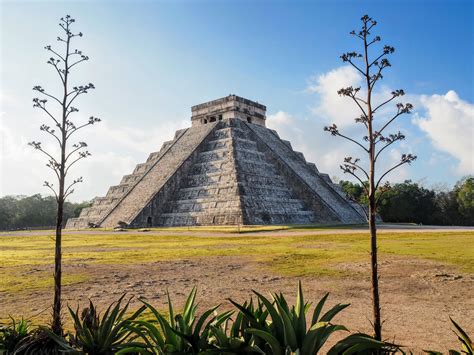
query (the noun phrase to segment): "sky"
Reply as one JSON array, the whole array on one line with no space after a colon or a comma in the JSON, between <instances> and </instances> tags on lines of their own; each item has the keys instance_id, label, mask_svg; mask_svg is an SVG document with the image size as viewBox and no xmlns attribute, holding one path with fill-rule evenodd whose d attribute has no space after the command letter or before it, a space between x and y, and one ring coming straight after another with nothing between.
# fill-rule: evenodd
<instances>
[{"instance_id":1,"label":"sky","mask_svg":"<svg viewBox=\"0 0 474 355\"><path fill-rule=\"evenodd\" d=\"M338 58L342 53L361 49L360 44L348 32L360 27L360 17L367 13L378 22L373 33L382 37L381 45L390 44L397 49L390 59L392 64L374 91L374 99L383 100L392 90L403 88L406 94L400 101L413 103L414 113L401 117L391 130L401 130L406 136L406 140L388 150L379 167L379 172L396 163L405 152L419 157L411 166L404 166L387 177L392 183L411 179L427 187L449 188L464 176L474 173L474 2L466 0L424 1L306 1L232 0L122 1L0 1L0 196L14 195L49 194L42 181L54 181L43 156L26 144L34 140L53 150L55 145L38 127L49 119L32 105L33 86L40 85L52 92L59 92L59 78L46 63L50 55L43 47L49 45L61 50L56 38L60 33L59 18L70 13L76 20L73 29L85 35L74 41L75 46L89 56L90 60L77 66L71 76L74 84L94 83L96 89L78 99L74 121L82 122L92 115L102 118L102 123L84 129L76 138L87 142L92 156L78 163L71 172L70 179L82 176L84 181L70 198L74 202L105 195L109 186L118 184L122 176L131 172L136 164L145 161L149 153L159 150L163 142L172 139L176 130L190 126L191 106L231 94L235 94L265 104L267 108L267 125L275 130L321 170L338 179L350 179L338 169L344 156L359 156L356 147L323 131L324 126L335 122L344 133L361 138L365 134L353 121L358 112L351 102L337 95L337 90L350 85L359 86L362 82L356 71ZM392 112L387 108L379 118L382 123Z\"/></svg>"}]
</instances>

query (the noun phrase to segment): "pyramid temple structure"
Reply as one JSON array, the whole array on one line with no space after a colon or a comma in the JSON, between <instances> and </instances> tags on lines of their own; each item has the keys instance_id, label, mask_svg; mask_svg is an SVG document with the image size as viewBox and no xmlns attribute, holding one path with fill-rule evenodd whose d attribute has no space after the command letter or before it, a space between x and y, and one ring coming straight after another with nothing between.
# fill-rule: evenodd
<instances>
[{"instance_id":1,"label":"pyramid temple structure","mask_svg":"<svg viewBox=\"0 0 474 355\"><path fill-rule=\"evenodd\" d=\"M151 153L146 161L137 165L131 174L125 175L118 185L110 187L105 197L96 197L91 207L83 209L79 217L69 219L66 228L111 227L123 226L136 227L166 226L215 225L306 224L343 224L364 223L366 219L363 211L347 199L339 186L333 183L327 174L321 173L314 164L306 161L303 154L294 150L290 142L280 138L276 131L266 128L266 106L232 94L228 96L192 107L191 127L177 131L173 140L164 143L159 151Z\"/></svg>"}]
</instances>

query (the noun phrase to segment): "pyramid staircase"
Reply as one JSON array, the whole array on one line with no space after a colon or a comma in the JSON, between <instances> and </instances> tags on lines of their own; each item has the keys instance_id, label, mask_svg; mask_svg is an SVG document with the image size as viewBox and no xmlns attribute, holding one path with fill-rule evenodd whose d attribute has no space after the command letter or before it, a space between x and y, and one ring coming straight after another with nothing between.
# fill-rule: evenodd
<instances>
[{"instance_id":1,"label":"pyramid staircase","mask_svg":"<svg viewBox=\"0 0 474 355\"><path fill-rule=\"evenodd\" d=\"M189 175L177 191L174 199L167 202L159 216L158 225L170 226L177 225L186 225L235 224L263 224L310 223L315 219L312 211L305 209L304 203L295 194L273 164L267 161L264 153L258 150L257 142L250 136L250 132L243 127L246 124L239 120L230 120L220 124L214 131L210 138L203 144L203 148L190 169Z\"/></svg>"},{"instance_id":2,"label":"pyramid staircase","mask_svg":"<svg viewBox=\"0 0 474 355\"><path fill-rule=\"evenodd\" d=\"M134 227L159 226L254 224L360 223L365 221L362 211L348 201L338 186L333 184L327 175L319 173L315 165L307 162L302 154L293 150L290 143L279 138L276 132L263 126L249 123L239 119L231 118L178 131L172 141L164 143L160 151L151 154L145 163L138 164L132 173L123 177L119 185L110 188L106 196L94 199L92 207L84 209L79 217L68 220L66 228L86 228L90 226L114 227L124 224Z\"/></svg>"}]
</instances>

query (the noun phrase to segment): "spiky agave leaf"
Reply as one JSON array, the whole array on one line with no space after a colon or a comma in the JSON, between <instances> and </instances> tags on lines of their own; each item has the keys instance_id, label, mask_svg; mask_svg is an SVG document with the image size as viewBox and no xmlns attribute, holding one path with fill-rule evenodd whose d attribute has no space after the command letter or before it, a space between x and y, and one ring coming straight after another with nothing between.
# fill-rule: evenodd
<instances>
[{"instance_id":1,"label":"spiky agave leaf","mask_svg":"<svg viewBox=\"0 0 474 355\"><path fill-rule=\"evenodd\" d=\"M84 309L80 315L79 308L75 311L68 307L69 311L74 323L75 333L71 340L71 345L62 343L61 346L66 352L71 352L70 347L80 350L86 353L102 354L115 353L119 351L123 353L128 349L143 348L143 344L134 341L138 336L129 328L129 324L137 318L143 311L145 307L141 307L130 316L126 316L131 301L131 297L123 307L122 302L125 296L124 294L119 299L108 306L103 316L100 316L91 300L88 308ZM56 342L60 343L60 339L52 337Z\"/></svg>"},{"instance_id":2,"label":"spiky agave leaf","mask_svg":"<svg viewBox=\"0 0 474 355\"><path fill-rule=\"evenodd\" d=\"M150 349L153 348L154 350L165 351L165 349L173 349L173 351L177 351L183 348L183 340L172 330L175 325L174 319L169 321L162 315L149 303L144 300L140 301L151 311L155 318L153 321L134 321L141 331L148 336L153 343ZM153 324L158 323L160 327L160 330ZM170 306L171 312L173 312L172 306Z\"/></svg>"},{"instance_id":3,"label":"spiky agave leaf","mask_svg":"<svg viewBox=\"0 0 474 355\"><path fill-rule=\"evenodd\" d=\"M371 336L366 334L360 333L355 333L357 334L352 334L336 343L328 352L328 355L337 355L341 354L348 355L363 355L365 354L370 355L375 352L377 353L381 351L385 354L394 353L400 348L397 345L381 341L376 340Z\"/></svg>"},{"instance_id":4,"label":"spiky agave leaf","mask_svg":"<svg viewBox=\"0 0 474 355\"><path fill-rule=\"evenodd\" d=\"M266 342L272 352L303 354L316 354L332 334L338 331L348 331L344 326L331 324L330 321L341 311L348 306L339 304L328 310L320 319L320 315L328 295L326 295L319 301L313 314L311 326L307 329L306 315L311 305L305 302L302 285L299 281L296 300L296 304L290 307L285 297L282 293L276 293L272 295L273 303L257 292L253 291L266 309L271 318L271 323L267 326L251 328L245 331ZM249 312L242 307L238 307L248 317L252 319L248 314Z\"/></svg>"},{"instance_id":5,"label":"spiky agave leaf","mask_svg":"<svg viewBox=\"0 0 474 355\"><path fill-rule=\"evenodd\" d=\"M4 325L0 325L0 353L8 354L13 353L16 346L25 338L31 333L31 322L22 318L17 321L12 317L10 315L10 322Z\"/></svg>"},{"instance_id":6,"label":"spiky agave leaf","mask_svg":"<svg viewBox=\"0 0 474 355\"><path fill-rule=\"evenodd\" d=\"M463 329L461 326L459 326L450 316L450 319L457 331L456 336L457 334L458 339L461 343L463 348L463 352L467 354L474 354L474 346L473 342L468 335Z\"/></svg>"}]
</instances>

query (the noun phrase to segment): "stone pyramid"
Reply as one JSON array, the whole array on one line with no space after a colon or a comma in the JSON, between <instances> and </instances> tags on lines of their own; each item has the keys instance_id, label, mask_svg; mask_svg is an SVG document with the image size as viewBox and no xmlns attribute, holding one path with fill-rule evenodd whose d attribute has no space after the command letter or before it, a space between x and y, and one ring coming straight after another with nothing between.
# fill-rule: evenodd
<instances>
[{"instance_id":1,"label":"stone pyramid","mask_svg":"<svg viewBox=\"0 0 474 355\"><path fill-rule=\"evenodd\" d=\"M86 228L91 226L110 227L125 225L132 227L158 226L288 224L348 224L365 222L364 213L359 207L347 200L338 185L333 184L328 175L319 172L315 164L307 162L302 153L293 150L290 142L281 139L275 131L265 127L266 106L234 95L192 107L192 127L177 131L173 140L164 143L160 151L151 153L145 163L138 164L132 173L123 177L119 185L110 187L105 197L95 198L91 207L83 209L79 217L69 219L66 228Z\"/></svg>"}]
</instances>

